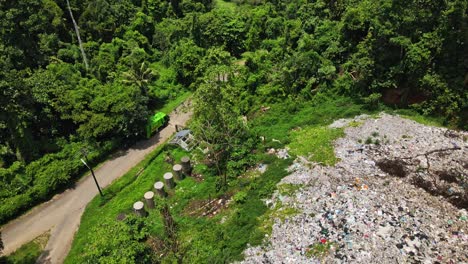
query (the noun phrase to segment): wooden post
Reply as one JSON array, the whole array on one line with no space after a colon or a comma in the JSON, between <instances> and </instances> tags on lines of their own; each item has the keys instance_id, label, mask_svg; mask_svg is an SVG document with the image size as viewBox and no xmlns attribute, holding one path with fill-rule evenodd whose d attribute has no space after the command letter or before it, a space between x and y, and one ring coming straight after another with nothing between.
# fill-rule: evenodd
<instances>
[{"instance_id":1,"label":"wooden post","mask_svg":"<svg viewBox=\"0 0 468 264\"><path fill-rule=\"evenodd\" d=\"M178 180L179 181L184 179L184 175L182 173L182 166L179 164L175 164L173 167L173 172L175 176L176 180Z\"/></svg>"},{"instance_id":2,"label":"wooden post","mask_svg":"<svg viewBox=\"0 0 468 264\"><path fill-rule=\"evenodd\" d=\"M175 187L174 179L173 178L173 174L170 172L166 172L168 173L165 173L163 177L165 181L166 185L169 189L171 189Z\"/></svg>"},{"instance_id":3,"label":"wooden post","mask_svg":"<svg viewBox=\"0 0 468 264\"><path fill-rule=\"evenodd\" d=\"M187 156L185 156L181 158L182 171L185 175L190 176L191 174L191 169L192 171L190 160L191 159Z\"/></svg>"},{"instance_id":4,"label":"wooden post","mask_svg":"<svg viewBox=\"0 0 468 264\"><path fill-rule=\"evenodd\" d=\"M160 181L159 181L154 184L154 188L156 192L161 197L167 197L167 194L165 190L164 189L164 183Z\"/></svg>"},{"instance_id":5,"label":"wooden post","mask_svg":"<svg viewBox=\"0 0 468 264\"><path fill-rule=\"evenodd\" d=\"M140 201L133 203L133 208L136 215L141 217L145 217L147 214L144 208L144 203Z\"/></svg>"},{"instance_id":6,"label":"wooden post","mask_svg":"<svg viewBox=\"0 0 468 264\"><path fill-rule=\"evenodd\" d=\"M150 191L149 191L144 194L144 196L145 200L148 207L148 208L153 209L155 208L154 197L154 192Z\"/></svg>"}]
</instances>

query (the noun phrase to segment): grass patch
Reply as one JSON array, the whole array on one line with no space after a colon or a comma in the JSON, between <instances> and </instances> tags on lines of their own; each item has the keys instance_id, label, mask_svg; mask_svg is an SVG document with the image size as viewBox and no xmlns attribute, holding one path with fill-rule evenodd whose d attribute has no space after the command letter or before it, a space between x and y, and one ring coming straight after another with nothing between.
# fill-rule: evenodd
<instances>
[{"instance_id":1,"label":"grass patch","mask_svg":"<svg viewBox=\"0 0 468 264\"><path fill-rule=\"evenodd\" d=\"M291 152L297 155L306 156L309 160L321 163L325 165L334 165L338 160L334 154L333 141L338 138L344 136L344 129L334 129L323 126L316 127L309 127L292 132L293 140L289 145Z\"/></svg>"},{"instance_id":2,"label":"grass patch","mask_svg":"<svg viewBox=\"0 0 468 264\"><path fill-rule=\"evenodd\" d=\"M46 245L50 235L49 233L44 233L46 234L41 235L32 241L22 246L11 254L5 257L0 258L0 263L11 264L34 264L41 254Z\"/></svg>"},{"instance_id":3,"label":"grass patch","mask_svg":"<svg viewBox=\"0 0 468 264\"><path fill-rule=\"evenodd\" d=\"M274 208L268 210L265 214L260 217L260 220L261 224L259 228L263 233L270 234L272 233L272 229L275 219L279 219L283 224L285 220L299 214L300 211L298 209L290 207L284 207L280 201L278 201L275 206Z\"/></svg>"},{"instance_id":4,"label":"grass patch","mask_svg":"<svg viewBox=\"0 0 468 264\"><path fill-rule=\"evenodd\" d=\"M400 116L414 121L421 124L430 126L441 127L446 127L444 124L444 119L440 117L439 118L435 117L431 117L422 115L413 110L409 109L400 109L389 112L392 114L396 114L400 115Z\"/></svg>"},{"instance_id":5,"label":"grass patch","mask_svg":"<svg viewBox=\"0 0 468 264\"><path fill-rule=\"evenodd\" d=\"M359 127L363 125L363 122L352 120L354 121L349 122L347 126L350 127L355 127L353 128Z\"/></svg>"},{"instance_id":6,"label":"grass patch","mask_svg":"<svg viewBox=\"0 0 468 264\"><path fill-rule=\"evenodd\" d=\"M304 186L303 184L282 184L278 185L278 191L281 195L290 196L292 195Z\"/></svg>"},{"instance_id":7,"label":"grass patch","mask_svg":"<svg viewBox=\"0 0 468 264\"><path fill-rule=\"evenodd\" d=\"M329 253L331 248L335 243L326 241L328 242L322 243L315 243L309 246L307 250L305 255L310 258L314 257L317 258L322 258L326 257Z\"/></svg>"},{"instance_id":8,"label":"grass patch","mask_svg":"<svg viewBox=\"0 0 468 264\"><path fill-rule=\"evenodd\" d=\"M283 146L291 142L291 130L307 126L330 125L335 119L352 117L366 112L361 105L355 103L352 99L343 97L336 97L332 99L325 97L319 97L313 102L288 101L272 105L268 111L264 113L257 111L250 114L255 117L251 126L253 132L259 136L264 136L268 144L272 144L271 140L275 139L280 141Z\"/></svg>"}]
</instances>

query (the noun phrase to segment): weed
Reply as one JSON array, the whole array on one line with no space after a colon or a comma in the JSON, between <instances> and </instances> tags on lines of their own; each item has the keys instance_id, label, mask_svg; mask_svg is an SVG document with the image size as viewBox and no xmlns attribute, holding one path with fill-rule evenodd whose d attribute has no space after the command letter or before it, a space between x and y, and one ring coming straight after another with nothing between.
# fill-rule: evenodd
<instances>
[{"instance_id":1,"label":"weed","mask_svg":"<svg viewBox=\"0 0 468 264\"><path fill-rule=\"evenodd\" d=\"M374 137L378 137L379 135L380 134L376 131L372 132L371 136Z\"/></svg>"},{"instance_id":2,"label":"weed","mask_svg":"<svg viewBox=\"0 0 468 264\"><path fill-rule=\"evenodd\" d=\"M373 139L370 137L369 137L365 140L365 144L372 144L373 143Z\"/></svg>"},{"instance_id":3,"label":"weed","mask_svg":"<svg viewBox=\"0 0 468 264\"><path fill-rule=\"evenodd\" d=\"M330 250L335 243L333 242L328 242L328 241L324 243L315 243L311 245L310 244L308 248L306 251L306 256L310 258L315 257L319 258L323 258L328 255Z\"/></svg>"},{"instance_id":4,"label":"weed","mask_svg":"<svg viewBox=\"0 0 468 264\"><path fill-rule=\"evenodd\" d=\"M278 201L275 206L274 208L268 210L264 215L260 217L259 221L261 222L260 229L263 233L271 234L273 225L275 219L279 219L282 223L283 222L287 219L296 215L299 213L299 210L295 208L289 207L283 207L282 202Z\"/></svg>"},{"instance_id":5,"label":"weed","mask_svg":"<svg viewBox=\"0 0 468 264\"><path fill-rule=\"evenodd\" d=\"M364 124L363 123L363 122L352 120L354 121L349 122L347 126L350 127L355 127L353 128L359 127Z\"/></svg>"},{"instance_id":6,"label":"weed","mask_svg":"<svg viewBox=\"0 0 468 264\"><path fill-rule=\"evenodd\" d=\"M233 198L234 201L239 204L243 204L246 201L247 197L247 193L243 191L240 191L234 195Z\"/></svg>"},{"instance_id":7,"label":"weed","mask_svg":"<svg viewBox=\"0 0 468 264\"><path fill-rule=\"evenodd\" d=\"M416 168L416 172L424 172L426 169L423 167L419 166Z\"/></svg>"}]
</instances>

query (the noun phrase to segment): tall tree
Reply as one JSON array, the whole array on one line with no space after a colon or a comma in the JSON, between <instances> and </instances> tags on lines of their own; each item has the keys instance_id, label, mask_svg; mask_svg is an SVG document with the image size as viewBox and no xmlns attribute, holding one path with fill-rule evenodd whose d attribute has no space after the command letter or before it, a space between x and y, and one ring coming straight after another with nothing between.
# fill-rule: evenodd
<instances>
[{"instance_id":1,"label":"tall tree","mask_svg":"<svg viewBox=\"0 0 468 264\"><path fill-rule=\"evenodd\" d=\"M32 121L34 120L34 113L32 97L30 88L25 84L23 79L25 76L24 72L19 72L15 70L10 70L0 73L0 123L2 127L6 128L6 136L5 134L7 144L15 153L17 160L24 161L29 161L34 155L35 151L31 128Z\"/></svg>"},{"instance_id":2,"label":"tall tree","mask_svg":"<svg viewBox=\"0 0 468 264\"><path fill-rule=\"evenodd\" d=\"M240 89L235 85L234 80L235 72L231 67L221 66L214 66L208 70L203 82L199 87L194 96L194 106L193 123L192 128L196 137L204 142L208 150L208 154L213 163L216 168L218 174L222 177L224 187L227 182L227 166L233 150L240 145L247 136L247 128L243 122L241 113L237 103L240 97Z\"/></svg>"},{"instance_id":3,"label":"tall tree","mask_svg":"<svg viewBox=\"0 0 468 264\"><path fill-rule=\"evenodd\" d=\"M152 81L157 77L157 73L155 72L150 68L149 68L145 62L142 62L139 67L131 67L129 71L123 73L124 80L123 81L124 83L134 85L140 89L144 96L148 96L148 84Z\"/></svg>"}]
</instances>

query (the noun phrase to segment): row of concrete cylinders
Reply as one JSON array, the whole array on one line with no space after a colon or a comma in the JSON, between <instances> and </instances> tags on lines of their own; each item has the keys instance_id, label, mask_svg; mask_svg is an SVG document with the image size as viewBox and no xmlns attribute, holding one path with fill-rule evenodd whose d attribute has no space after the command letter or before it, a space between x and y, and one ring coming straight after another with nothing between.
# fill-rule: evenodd
<instances>
[{"instance_id":1,"label":"row of concrete cylinders","mask_svg":"<svg viewBox=\"0 0 468 264\"><path fill-rule=\"evenodd\" d=\"M191 175L191 166L189 157L185 156L181 158L181 164L177 164L173 165L173 173L169 172L165 173L163 177L166 187L172 190L175 186L174 177L179 181L184 179L186 175ZM155 191L149 191L144 194L144 198L148 208L152 209L155 208L154 199L155 192L159 195L161 197L167 197L167 193L164 188L164 183L158 180L153 186ZM133 204L133 209L136 215L143 217L147 215L147 214L144 208L144 202L138 201Z\"/></svg>"}]
</instances>

